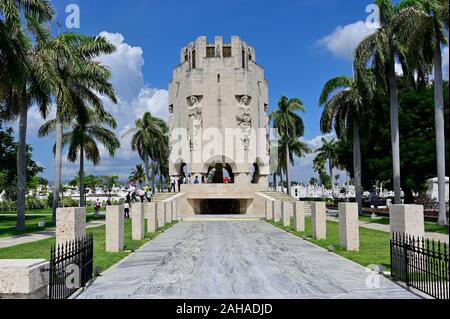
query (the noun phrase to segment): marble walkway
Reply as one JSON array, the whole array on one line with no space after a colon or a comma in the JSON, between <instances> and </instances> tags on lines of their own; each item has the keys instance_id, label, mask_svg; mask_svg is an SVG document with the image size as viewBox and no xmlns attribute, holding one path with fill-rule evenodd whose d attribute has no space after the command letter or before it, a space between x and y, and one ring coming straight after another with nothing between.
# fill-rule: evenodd
<instances>
[{"instance_id":1,"label":"marble walkway","mask_svg":"<svg viewBox=\"0 0 450 319\"><path fill-rule=\"evenodd\" d=\"M361 266L281 230L263 221L255 220L213 220L182 221L125 259L108 270L77 297L82 299L103 298L113 299L118 298L147 299L172 298L203 299L219 298L224 299L258 298L265 299L346 298L363 298L368 299L391 298L397 299L418 297L382 276L373 273Z\"/></svg>"}]
</instances>

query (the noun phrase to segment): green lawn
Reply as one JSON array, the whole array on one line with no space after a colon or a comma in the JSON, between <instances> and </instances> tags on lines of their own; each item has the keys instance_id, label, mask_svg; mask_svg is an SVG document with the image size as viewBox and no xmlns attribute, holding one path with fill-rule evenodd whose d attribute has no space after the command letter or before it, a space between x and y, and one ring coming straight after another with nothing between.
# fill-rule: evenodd
<instances>
[{"instance_id":1,"label":"green lawn","mask_svg":"<svg viewBox=\"0 0 450 319\"><path fill-rule=\"evenodd\" d=\"M9 213L5 216L7 213L0 214L0 238L5 237L23 234L32 233L38 231L49 229L55 227L51 220L51 210L35 210L31 211L26 211L26 220L27 230L19 231L15 229L17 217L15 216L9 216L10 214L15 215L15 212ZM87 208L87 222L94 220L93 211L95 210L92 208ZM43 219L46 223L46 227L39 227L38 224ZM98 219L105 219L102 216Z\"/></svg>"},{"instance_id":2,"label":"green lawn","mask_svg":"<svg viewBox=\"0 0 450 319\"><path fill-rule=\"evenodd\" d=\"M444 226L436 224L438 223L429 222L425 222L425 232L432 232L444 234L449 234L449 226ZM360 220L372 223L376 223L385 225L389 225L389 219L388 217L384 217L377 219L373 219L369 216L360 216Z\"/></svg>"},{"instance_id":3,"label":"green lawn","mask_svg":"<svg viewBox=\"0 0 450 319\"><path fill-rule=\"evenodd\" d=\"M94 244L94 269L98 266L101 270L105 270L130 254L129 250L139 248L145 243L154 238L175 224L175 222L159 229L156 233L146 233L146 240L137 241L131 240L131 220L125 220L125 250L129 252L113 253L109 253L105 251L105 226L88 229L87 232L93 234ZM49 260L51 247L55 245L55 237L48 239L1 249L0 250L0 259L44 259Z\"/></svg>"},{"instance_id":4,"label":"green lawn","mask_svg":"<svg viewBox=\"0 0 450 319\"><path fill-rule=\"evenodd\" d=\"M372 264L378 264L383 265L386 269L390 269L390 233L363 228L360 228L360 252L348 252L341 248L339 244L339 226L337 222L331 221L327 221L327 240L318 240L312 239L311 218L307 217L305 220L305 232L303 233L294 231L293 227L283 227L281 223L277 223L272 221L266 221L276 226L297 236L305 239L321 247L326 249L331 245L333 245L335 253L353 261L366 267Z\"/></svg>"}]
</instances>

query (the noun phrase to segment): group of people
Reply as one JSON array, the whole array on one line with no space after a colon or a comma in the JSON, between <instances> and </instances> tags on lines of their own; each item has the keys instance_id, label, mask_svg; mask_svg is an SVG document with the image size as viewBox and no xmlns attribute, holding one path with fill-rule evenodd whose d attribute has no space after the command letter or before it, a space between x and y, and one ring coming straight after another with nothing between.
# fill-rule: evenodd
<instances>
[{"instance_id":1,"label":"group of people","mask_svg":"<svg viewBox=\"0 0 450 319\"><path fill-rule=\"evenodd\" d=\"M201 184L207 184L211 183L206 176L202 175L201 177L197 176L188 175L178 179L178 184L173 176L172 178L171 176L170 183L170 192L176 192L176 185L178 188L178 192L181 192L181 185L184 184L192 184L196 185ZM223 178L223 184L229 184L231 183L231 179L229 177L225 176Z\"/></svg>"},{"instance_id":2,"label":"group of people","mask_svg":"<svg viewBox=\"0 0 450 319\"><path fill-rule=\"evenodd\" d=\"M130 218L130 208L132 204L138 202L143 203L146 201L151 202L152 200L153 193L151 188L147 186L144 187L144 188L129 190L126 196L124 207L125 218L128 219Z\"/></svg>"}]
</instances>

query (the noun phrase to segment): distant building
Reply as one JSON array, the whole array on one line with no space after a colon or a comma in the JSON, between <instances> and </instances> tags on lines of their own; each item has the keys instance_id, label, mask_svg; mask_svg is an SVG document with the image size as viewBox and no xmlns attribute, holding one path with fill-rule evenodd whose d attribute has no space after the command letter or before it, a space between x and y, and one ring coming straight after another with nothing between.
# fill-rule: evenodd
<instances>
[{"instance_id":1,"label":"distant building","mask_svg":"<svg viewBox=\"0 0 450 319\"><path fill-rule=\"evenodd\" d=\"M428 189L427 192L427 197L434 200L438 201L439 197L438 192L438 177L427 180ZM449 200L449 177L446 177L445 192L445 200L448 204Z\"/></svg>"}]
</instances>

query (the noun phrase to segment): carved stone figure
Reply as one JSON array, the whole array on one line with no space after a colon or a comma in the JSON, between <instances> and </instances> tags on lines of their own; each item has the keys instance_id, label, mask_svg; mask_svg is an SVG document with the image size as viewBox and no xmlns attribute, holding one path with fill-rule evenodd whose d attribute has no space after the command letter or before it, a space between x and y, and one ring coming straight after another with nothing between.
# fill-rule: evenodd
<instances>
[{"instance_id":1,"label":"carved stone figure","mask_svg":"<svg viewBox=\"0 0 450 319\"><path fill-rule=\"evenodd\" d=\"M192 95L189 99L190 103L189 112L189 127L190 149L193 150L197 150L199 146L199 142L203 120L202 115L202 108L197 97Z\"/></svg>"},{"instance_id":2,"label":"carved stone figure","mask_svg":"<svg viewBox=\"0 0 450 319\"><path fill-rule=\"evenodd\" d=\"M240 128L242 136L241 139L242 143L243 141L244 149L248 150L250 146L250 138L251 132L252 118L249 112L250 111L245 110L242 114L237 116L238 127Z\"/></svg>"},{"instance_id":3,"label":"carved stone figure","mask_svg":"<svg viewBox=\"0 0 450 319\"><path fill-rule=\"evenodd\" d=\"M240 106L249 106L251 101L251 98L247 95L245 95L241 97L240 102Z\"/></svg>"}]
</instances>

